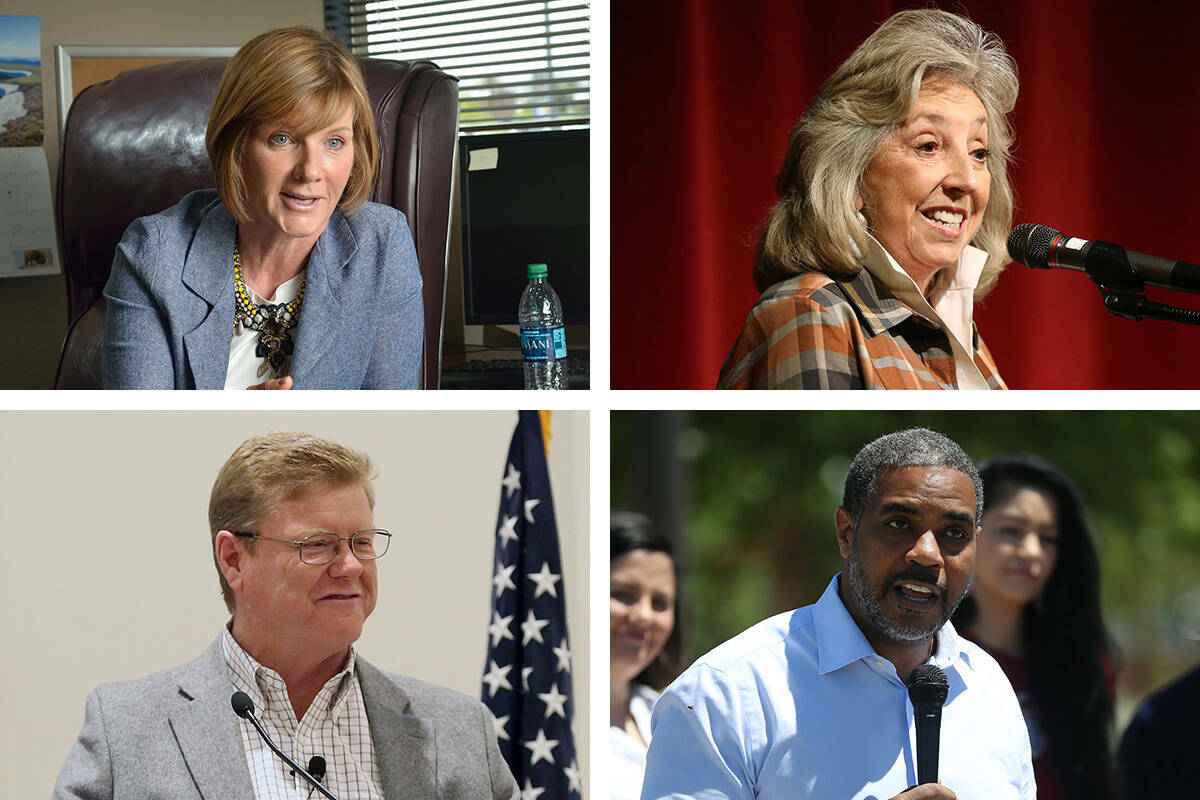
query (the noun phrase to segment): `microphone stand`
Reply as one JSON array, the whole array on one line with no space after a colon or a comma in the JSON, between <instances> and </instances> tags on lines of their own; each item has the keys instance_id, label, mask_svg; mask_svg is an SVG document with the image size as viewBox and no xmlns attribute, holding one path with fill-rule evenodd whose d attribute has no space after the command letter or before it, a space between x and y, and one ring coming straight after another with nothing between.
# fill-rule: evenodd
<instances>
[{"instance_id":1,"label":"microphone stand","mask_svg":"<svg viewBox=\"0 0 1200 800\"><path fill-rule=\"evenodd\" d=\"M231 699L235 713L246 720L250 721L269 748L297 773L304 777L317 790L329 800L340 800L293 759L279 748L270 737L254 713L253 704L245 693L239 691L234 693ZM239 700L243 701L247 705L242 705Z\"/></svg>"},{"instance_id":2,"label":"microphone stand","mask_svg":"<svg viewBox=\"0 0 1200 800\"><path fill-rule=\"evenodd\" d=\"M1144 295L1144 283L1126 259L1116 254L1094 249L1094 254L1106 256L1102 258L1090 258L1085 271L1090 280L1099 288L1105 310L1114 316L1137 321L1144 319L1156 319L1200 326L1200 311L1167 305L1148 300Z\"/></svg>"},{"instance_id":3,"label":"microphone stand","mask_svg":"<svg viewBox=\"0 0 1200 800\"><path fill-rule=\"evenodd\" d=\"M1166 305L1147 300L1145 296L1137 293L1109 292L1102 285L1100 289L1106 311L1114 316L1137 321L1144 319L1156 319L1200 326L1200 311Z\"/></svg>"},{"instance_id":4,"label":"microphone stand","mask_svg":"<svg viewBox=\"0 0 1200 800\"><path fill-rule=\"evenodd\" d=\"M286 763L311 783L313 787L330 800L340 800L327 789L307 771L279 748L275 744L266 733L256 716L251 713L245 717L253 724L269 747Z\"/></svg>"}]
</instances>

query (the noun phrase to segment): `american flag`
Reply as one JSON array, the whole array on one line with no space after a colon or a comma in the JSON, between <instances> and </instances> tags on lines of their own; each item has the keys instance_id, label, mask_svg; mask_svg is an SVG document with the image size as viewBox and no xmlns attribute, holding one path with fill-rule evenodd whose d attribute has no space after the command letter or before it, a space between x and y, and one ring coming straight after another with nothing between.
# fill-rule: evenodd
<instances>
[{"instance_id":1,"label":"american flag","mask_svg":"<svg viewBox=\"0 0 1200 800\"><path fill-rule=\"evenodd\" d=\"M521 789L521 800L565 800L582 797L582 783L574 746L571 661L565 612L564 587L554 510L538 411L521 411L508 453L501 484L497 523L490 625L481 696L495 716L498 744Z\"/></svg>"}]
</instances>

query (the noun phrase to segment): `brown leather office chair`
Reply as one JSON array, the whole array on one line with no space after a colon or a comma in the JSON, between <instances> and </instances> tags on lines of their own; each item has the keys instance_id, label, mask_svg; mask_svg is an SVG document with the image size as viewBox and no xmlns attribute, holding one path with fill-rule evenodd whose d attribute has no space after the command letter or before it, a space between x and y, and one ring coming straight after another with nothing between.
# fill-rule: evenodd
<instances>
[{"instance_id":1,"label":"brown leather office chair","mask_svg":"<svg viewBox=\"0 0 1200 800\"><path fill-rule=\"evenodd\" d=\"M215 186L205 147L205 132L209 110L228 59L218 58L175 62L122 72L110 80L84 89L73 102L66 125L59 168L56 214L66 286L69 325L55 380L55 388L100 388L100 353L106 305L102 294L121 235L134 219L166 209L192 190ZM420 387L438 388L449 220L458 119L457 80L427 61L401 62L361 58L361 65L381 139L380 174L372 199L405 212L415 243L423 284L425 338Z\"/></svg>"}]
</instances>

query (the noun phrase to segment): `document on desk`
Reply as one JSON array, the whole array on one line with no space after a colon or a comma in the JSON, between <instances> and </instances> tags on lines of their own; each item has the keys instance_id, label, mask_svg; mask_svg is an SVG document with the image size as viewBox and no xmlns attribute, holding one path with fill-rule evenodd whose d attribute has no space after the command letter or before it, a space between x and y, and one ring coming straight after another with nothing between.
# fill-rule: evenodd
<instances>
[{"instance_id":1,"label":"document on desk","mask_svg":"<svg viewBox=\"0 0 1200 800\"><path fill-rule=\"evenodd\" d=\"M52 208L49 174L43 147L0 147L0 277L10 277L55 274L60 271Z\"/></svg>"}]
</instances>

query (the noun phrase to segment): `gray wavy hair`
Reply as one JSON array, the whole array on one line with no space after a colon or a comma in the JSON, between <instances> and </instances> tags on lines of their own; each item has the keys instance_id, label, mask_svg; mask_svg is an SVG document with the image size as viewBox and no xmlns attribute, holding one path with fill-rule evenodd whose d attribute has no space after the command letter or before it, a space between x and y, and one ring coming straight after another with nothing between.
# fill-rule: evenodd
<instances>
[{"instance_id":1,"label":"gray wavy hair","mask_svg":"<svg viewBox=\"0 0 1200 800\"><path fill-rule=\"evenodd\" d=\"M976 505L975 525L979 525L983 512L984 488L977 466L960 445L941 433L923 428L909 428L881 436L863 446L850 463L845 480L842 506L856 522L877 491L880 478L888 472L912 466L927 467L942 467L957 471L969 478L974 488Z\"/></svg>"},{"instance_id":2,"label":"gray wavy hair","mask_svg":"<svg viewBox=\"0 0 1200 800\"><path fill-rule=\"evenodd\" d=\"M850 280L862 268L854 249L865 253L868 228L854 206L868 165L883 143L905 122L915 104L923 79L938 74L970 86L983 105L988 117L990 198L980 227L971 243L989 254L975 294L977 300L991 289L1008 259L1004 243L1011 226L1014 199L1007 172L1013 135L1006 116L1015 106L1019 85L1016 65L999 38L963 16L932 9L900 11L888 19L850 55L824 84L789 136L787 156L776 181L779 198L766 219L754 267L754 279L760 291L802 271L820 271L838 280Z\"/></svg>"}]
</instances>

